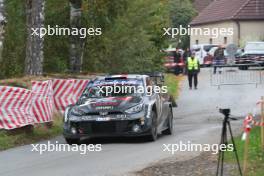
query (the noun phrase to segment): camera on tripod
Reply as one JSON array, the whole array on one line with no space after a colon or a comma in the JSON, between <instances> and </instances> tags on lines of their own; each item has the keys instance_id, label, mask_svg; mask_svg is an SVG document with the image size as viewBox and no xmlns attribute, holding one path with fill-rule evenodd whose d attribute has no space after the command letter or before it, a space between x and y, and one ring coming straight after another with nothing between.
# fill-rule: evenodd
<instances>
[{"instance_id":1,"label":"camera on tripod","mask_svg":"<svg viewBox=\"0 0 264 176\"><path fill-rule=\"evenodd\" d=\"M229 116L230 114L230 109L219 109L219 112L226 116Z\"/></svg>"}]
</instances>

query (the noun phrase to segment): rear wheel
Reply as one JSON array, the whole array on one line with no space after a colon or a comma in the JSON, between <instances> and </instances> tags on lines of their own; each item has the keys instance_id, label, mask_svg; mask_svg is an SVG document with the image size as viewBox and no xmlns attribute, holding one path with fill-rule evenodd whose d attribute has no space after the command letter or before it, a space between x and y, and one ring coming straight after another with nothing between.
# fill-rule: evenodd
<instances>
[{"instance_id":1,"label":"rear wheel","mask_svg":"<svg viewBox=\"0 0 264 176\"><path fill-rule=\"evenodd\" d=\"M79 144L80 140L81 139L76 138L78 139L66 138L65 137L66 142L70 145L75 144Z\"/></svg>"},{"instance_id":2,"label":"rear wheel","mask_svg":"<svg viewBox=\"0 0 264 176\"><path fill-rule=\"evenodd\" d=\"M147 135L147 140L150 141L156 141L158 136L157 123L157 116L155 111L152 111L151 116L153 117L151 118L152 120L151 133L148 137Z\"/></svg>"},{"instance_id":3,"label":"rear wheel","mask_svg":"<svg viewBox=\"0 0 264 176\"><path fill-rule=\"evenodd\" d=\"M171 109L168 115L168 119L166 120L168 120L167 125L167 129L162 132L167 135L172 135L173 131L173 114L172 109Z\"/></svg>"}]
</instances>

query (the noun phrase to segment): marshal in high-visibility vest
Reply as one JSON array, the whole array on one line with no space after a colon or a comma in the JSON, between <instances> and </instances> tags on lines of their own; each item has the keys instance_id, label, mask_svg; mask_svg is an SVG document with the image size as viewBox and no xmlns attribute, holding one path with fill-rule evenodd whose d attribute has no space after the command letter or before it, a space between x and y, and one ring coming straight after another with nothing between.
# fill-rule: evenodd
<instances>
[{"instance_id":1,"label":"marshal in high-visibility vest","mask_svg":"<svg viewBox=\"0 0 264 176\"><path fill-rule=\"evenodd\" d=\"M193 60L190 56L188 59L188 69L189 71L194 70L198 71L199 67L199 63L197 58L193 58Z\"/></svg>"},{"instance_id":2,"label":"marshal in high-visibility vest","mask_svg":"<svg viewBox=\"0 0 264 176\"><path fill-rule=\"evenodd\" d=\"M198 74L200 70L200 67L199 62L197 58L195 58L195 53L192 53L192 56L188 58L187 63L187 69L188 77L189 87L191 90L193 85L192 82L194 82L195 89L197 89L198 81Z\"/></svg>"}]
</instances>

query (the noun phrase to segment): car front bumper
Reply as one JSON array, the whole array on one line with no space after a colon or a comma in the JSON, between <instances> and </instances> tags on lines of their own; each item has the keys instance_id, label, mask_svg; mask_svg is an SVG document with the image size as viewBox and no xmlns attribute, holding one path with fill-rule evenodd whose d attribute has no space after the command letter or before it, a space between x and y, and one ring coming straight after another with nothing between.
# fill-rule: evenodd
<instances>
[{"instance_id":1,"label":"car front bumper","mask_svg":"<svg viewBox=\"0 0 264 176\"><path fill-rule=\"evenodd\" d=\"M151 118L146 118L143 116L138 116L140 117L136 117L124 119L113 119L102 121L95 120L83 121L69 121L65 123L64 122L63 130L63 134L65 138L75 138L96 137L101 137L122 136L144 136L150 134L151 130Z\"/></svg>"}]
</instances>

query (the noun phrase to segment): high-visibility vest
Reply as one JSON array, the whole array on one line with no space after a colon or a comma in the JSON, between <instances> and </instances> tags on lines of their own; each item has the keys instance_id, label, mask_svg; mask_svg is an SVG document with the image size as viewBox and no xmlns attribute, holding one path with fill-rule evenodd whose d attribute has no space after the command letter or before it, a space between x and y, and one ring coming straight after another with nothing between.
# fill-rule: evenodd
<instances>
[{"instance_id":1,"label":"high-visibility vest","mask_svg":"<svg viewBox=\"0 0 264 176\"><path fill-rule=\"evenodd\" d=\"M195 57L193 60L190 56L188 59L188 70L198 70L198 61Z\"/></svg>"}]
</instances>

